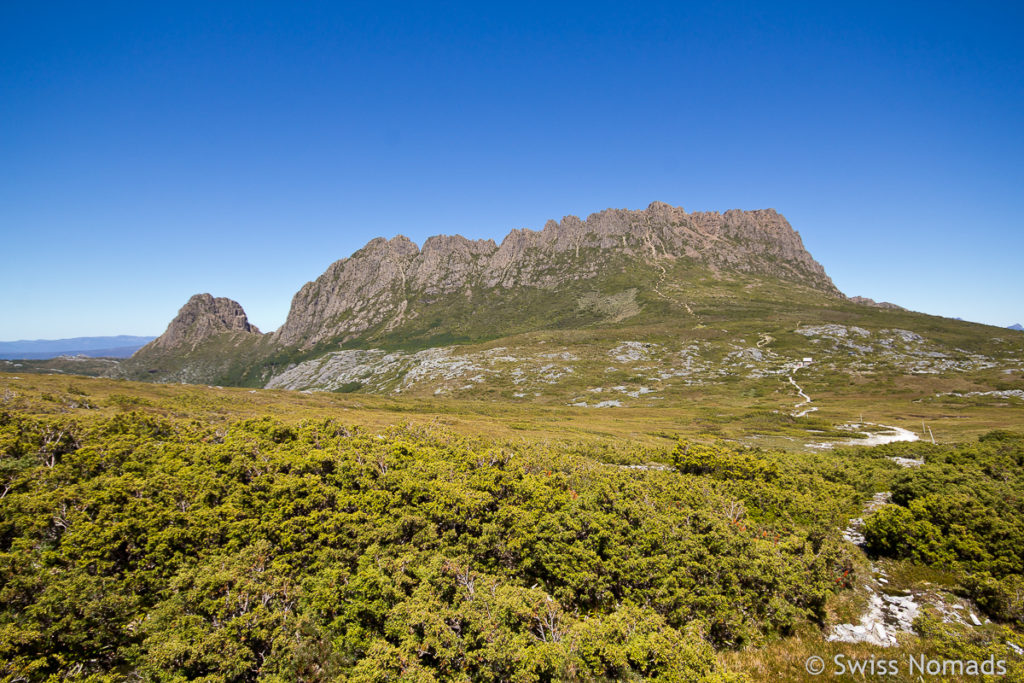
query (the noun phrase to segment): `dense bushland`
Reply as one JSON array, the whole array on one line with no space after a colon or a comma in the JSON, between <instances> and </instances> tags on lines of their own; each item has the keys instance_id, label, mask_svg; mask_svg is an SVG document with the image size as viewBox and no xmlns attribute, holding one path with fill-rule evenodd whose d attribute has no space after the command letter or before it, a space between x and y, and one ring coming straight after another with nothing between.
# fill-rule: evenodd
<instances>
[{"instance_id":1,"label":"dense bushland","mask_svg":"<svg viewBox=\"0 0 1024 683\"><path fill-rule=\"evenodd\" d=\"M925 465L898 474L892 485L892 505L883 508L867 520L865 534L869 550L879 555L907 559L924 564L950 568L962 573L964 586L980 607L996 620L1024 624L1024 434L996 430L980 438L976 443L951 446L919 446L914 450L925 457ZM890 451L898 455L907 447L893 447Z\"/></svg>"},{"instance_id":2,"label":"dense bushland","mask_svg":"<svg viewBox=\"0 0 1024 683\"><path fill-rule=\"evenodd\" d=\"M323 419L286 424L266 417L219 425L128 411L81 424L68 415L0 414L0 667L11 680L98 675L163 680L564 680L723 680L730 675L716 670L714 648L739 647L822 619L827 598L853 581L851 549L839 540L838 527L895 467L879 455L799 456L684 443L663 458L675 458L680 470L631 468L585 446L508 444L412 426L375 432Z\"/></svg>"}]
</instances>

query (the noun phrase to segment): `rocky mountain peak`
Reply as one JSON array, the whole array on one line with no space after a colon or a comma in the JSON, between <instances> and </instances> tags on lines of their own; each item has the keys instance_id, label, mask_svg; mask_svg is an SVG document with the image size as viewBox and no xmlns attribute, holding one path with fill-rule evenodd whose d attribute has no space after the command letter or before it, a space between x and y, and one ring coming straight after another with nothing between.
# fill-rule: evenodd
<instances>
[{"instance_id":1,"label":"rocky mountain peak","mask_svg":"<svg viewBox=\"0 0 1024 683\"><path fill-rule=\"evenodd\" d=\"M425 241L421 250L421 254L442 253L467 253L481 255L488 255L498 248L492 239L471 240L461 235L443 235L431 236Z\"/></svg>"},{"instance_id":2,"label":"rocky mountain peak","mask_svg":"<svg viewBox=\"0 0 1024 683\"><path fill-rule=\"evenodd\" d=\"M417 245L404 235L397 235L389 240L382 237L374 238L361 249L353 254L352 258L402 258L413 257L419 253Z\"/></svg>"},{"instance_id":3,"label":"rocky mountain peak","mask_svg":"<svg viewBox=\"0 0 1024 683\"><path fill-rule=\"evenodd\" d=\"M227 332L256 335L261 334L259 330L249 322L243 308L238 302L228 298L214 297L208 293L193 295L168 326L165 333L139 350L138 354L160 349L169 349L195 345L212 336Z\"/></svg>"},{"instance_id":4,"label":"rocky mountain peak","mask_svg":"<svg viewBox=\"0 0 1024 683\"><path fill-rule=\"evenodd\" d=\"M405 236L374 239L350 257L333 263L321 277L305 285L295 296L286 323L274 334L277 342L306 349L325 341L354 339L371 329L392 330L417 313L413 309L452 294L471 299L475 290L554 290L568 282L599 277L614 259L631 259L657 268L656 261L672 262L683 257L715 269L767 275L806 285L833 296L841 296L821 266L806 252L799 235L775 209L695 213L661 202L652 202L645 210L607 209L582 219L574 215L547 221L542 230L514 229L497 246L493 240L471 240L459 235L441 235L429 238L421 249Z\"/></svg>"}]
</instances>

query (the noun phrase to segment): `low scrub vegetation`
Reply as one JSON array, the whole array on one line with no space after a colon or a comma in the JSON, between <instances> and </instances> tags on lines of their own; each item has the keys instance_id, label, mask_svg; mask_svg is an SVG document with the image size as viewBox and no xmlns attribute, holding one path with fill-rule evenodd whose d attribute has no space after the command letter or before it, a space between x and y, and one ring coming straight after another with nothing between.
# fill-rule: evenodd
<instances>
[{"instance_id":1,"label":"low scrub vegetation","mask_svg":"<svg viewBox=\"0 0 1024 683\"><path fill-rule=\"evenodd\" d=\"M928 446L914 449L925 456L925 464L896 476L892 486L892 505L881 509L866 522L865 531L868 550L882 556L908 559L928 566L949 568L961 572L965 589L992 619L1024 625L1024 435L1003 431L994 431L980 438L977 443L952 446ZM907 448L894 447L893 453Z\"/></svg>"},{"instance_id":2,"label":"low scrub vegetation","mask_svg":"<svg viewBox=\"0 0 1024 683\"><path fill-rule=\"evenodd\" d=\"M732 442L658 435L650 441L496 437L425 422L388 426L346 419L350 398L154 386L136 396L134 385L84 380L17 384L0 409L0 680L552 681L581 680L743 681L790 671L794 653L827 651L822 636L839 603L849 602L866 566L862 555L839 532L876 491L892 490L894 503L867 520L866 533L873 553L942 566L1003 630L958 635L933 619L921 621L920 651L1003 653L1009 632L1020 625L1021 479L1024 439L1004 431L963 446L922 445L798 453L744 447ZM890 456L924 455L924 467L903 471ZM482 403L474 420L496 420ZM415 416L419 404L394 403Z\"/></svg>"}]
</instances>

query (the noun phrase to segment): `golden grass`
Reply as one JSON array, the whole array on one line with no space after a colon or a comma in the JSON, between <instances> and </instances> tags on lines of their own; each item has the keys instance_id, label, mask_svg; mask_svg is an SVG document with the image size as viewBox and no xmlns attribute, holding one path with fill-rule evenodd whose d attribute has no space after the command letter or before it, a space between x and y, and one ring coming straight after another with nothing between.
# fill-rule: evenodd
<instances>
[{"instance_id":1,"label":"golden grass","mask_svg":"<svg viewBox=\"0 0 1024 683\"><path fill-rule=\"evenodd\" d=\"M84 419L132 408L163 415L218 421L270 414L287 422L312 417L329 417L375 429L395 424L440 424L467 435L520 440L576 440L602 442L628 441L647 446L665 446L677 437L734 439L752 445L790 450L806 450L806 444L835 438L832 426L859 421L898 425L920 432L922 422L930 426L938 442L967 441L993 429L1018 427L1024 423L1024 410L1018 405L980 402L912 401L906 393L920 397L920 389L908 392L900 385L889 395L845 391L842 395L811 391L818 411L803 419L792 420L785 416L793 398L782 393L754 399L719 387L695 389L650 406L590 408L492 400L350 394L145 383L83 376L0 373L0 408L17 401L30 403L29 412L72 412ZM92 409L71 406L89 403Z\"/></svg>"}]
</instances>

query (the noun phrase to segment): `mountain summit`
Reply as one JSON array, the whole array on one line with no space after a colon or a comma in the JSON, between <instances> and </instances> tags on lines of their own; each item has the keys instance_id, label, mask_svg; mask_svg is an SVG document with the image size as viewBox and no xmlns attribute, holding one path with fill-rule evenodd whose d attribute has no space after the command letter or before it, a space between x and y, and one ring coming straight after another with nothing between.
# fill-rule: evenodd
<instances>
[{"instance_id":1,"label":"mountain summit","mask_svg":"<svg viewBox=\"0 0 1024 683\"><path fill-rule=\"evenodd\" d=\"M138 352L143 354L157 350L177 349L187 347L191 350L210 337L225 333L238 333L260 335L259 329L250 324L244 311L240 304L233 300L204 293L192 296L171 322L164 333Z\"/></svg>"},{"instance_id":2,"label":"mountain summit","mask_svg":"<svg viewBox=\"0 0 1024 683\"><path fill-rule=\"evenodd\" d=\"M240 366L253 361L251 354L255 344L265 337L248 319L241 305L233 300L204 293L192 296L170 323L163 334L140 349L117 370L115 374L137 379L199 383L223 380Z\"/></svg>"}]
</instances>

